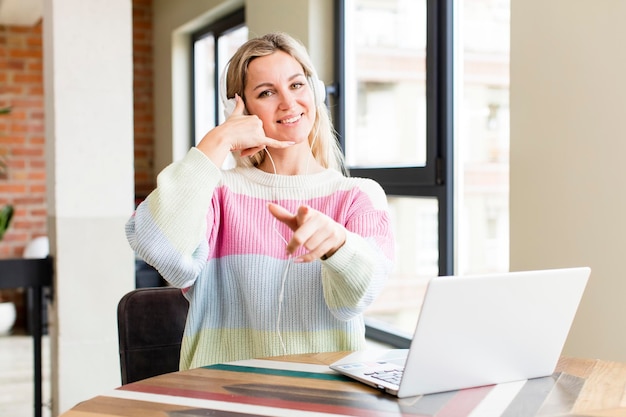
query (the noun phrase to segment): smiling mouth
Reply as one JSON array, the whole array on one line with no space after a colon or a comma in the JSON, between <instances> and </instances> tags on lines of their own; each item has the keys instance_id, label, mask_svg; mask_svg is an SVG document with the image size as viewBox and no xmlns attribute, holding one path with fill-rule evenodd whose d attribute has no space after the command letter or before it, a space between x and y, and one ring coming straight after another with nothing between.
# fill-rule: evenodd
<instances>
[{"instance_id":1,"label":"smiling mouth","mask_svg":"<svg viewBox=\"0 0 626 417\"><path fill-rule=\"evenodd\" d=\"M292 124L298 121L302 118L302 114L289 118L281 120L278 120L277 123L284 124Z\"/></svg>"}]
</instances>

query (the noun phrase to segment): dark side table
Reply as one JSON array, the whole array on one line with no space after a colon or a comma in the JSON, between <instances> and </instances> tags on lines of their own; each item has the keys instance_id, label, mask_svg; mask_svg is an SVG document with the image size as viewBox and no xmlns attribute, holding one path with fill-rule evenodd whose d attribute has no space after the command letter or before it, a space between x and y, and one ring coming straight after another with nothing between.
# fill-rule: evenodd
<instances>
[{"instance_id":1,"label":"dark side table","mask_svg":"<svg viewBox=\"0 0 626 417\"><path fill-rule=\"evenodd\" d=\"M53 287L53 259L49 256L42 259L0 259L0 289L27 288L29 299L33 301L29 316L29 326L33 338L34 352L34 417L41 417L42 413L42 351L43 321L44 289Z\"/></svg>"}]
</instances>

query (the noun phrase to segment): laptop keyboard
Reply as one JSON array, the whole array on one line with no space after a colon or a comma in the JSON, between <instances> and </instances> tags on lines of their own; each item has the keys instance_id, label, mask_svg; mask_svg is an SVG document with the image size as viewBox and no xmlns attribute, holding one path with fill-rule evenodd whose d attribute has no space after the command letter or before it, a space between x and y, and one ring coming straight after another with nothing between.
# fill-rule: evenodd
<instances>
[{"instance_id":1,"label":"laptop keyboard","mask_svg":"<svg viewBox=\"0 0 626 417\"><path fill-rule=\"evenodd\" d=\"M399 386L402 376L403 370L402 368L394 368L389 370L368 372L364 374L373 378L390 383L394 384Z\"/></svg>"}]
</instances>

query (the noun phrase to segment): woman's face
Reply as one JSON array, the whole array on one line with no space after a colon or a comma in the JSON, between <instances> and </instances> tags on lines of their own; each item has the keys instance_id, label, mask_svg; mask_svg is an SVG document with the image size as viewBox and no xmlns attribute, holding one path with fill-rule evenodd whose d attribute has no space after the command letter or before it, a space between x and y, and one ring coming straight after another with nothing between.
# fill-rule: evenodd
<instances>
[{"instance_id":1,"label":"woman's face","mask_svg":"<svg viewBox=\"0 0 626 417\"><path fill-rule=\"evenodd\" d=\"M267 56L256 58L249 63L247 81L244 91L248 113L258 116L262 121L266 136L278 140L300 143L307 140L314 123L316 111L313 93L303 69L299 62L285 52L278 51Z\"/></svg>"}]
</instances>

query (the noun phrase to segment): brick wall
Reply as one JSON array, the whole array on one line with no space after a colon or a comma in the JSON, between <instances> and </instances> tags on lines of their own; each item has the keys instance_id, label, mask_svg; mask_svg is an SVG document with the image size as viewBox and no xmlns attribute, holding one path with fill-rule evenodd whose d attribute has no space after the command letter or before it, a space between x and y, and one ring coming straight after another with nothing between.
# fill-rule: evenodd
<instances>
[{"instance_id":1,"label":"brick wall","mask_svg":"<svg viewBox=\"0 0 626 417\"><path fill-rule=\"evenodd\" d=\"M134 79L133 83L134 89L134 140L135 166L135 194L137 199L143 199L155 186L153 167L154 139L153 106L152 33L152 0L133 0L133 51Z\"/></svg>"},{"instance_id":2,"label":"brick wall","mask_svg":"<svg viewBox=\"0 0 626 417\"><path fill-rule=\"evenodd\" d=\"M11 203L15 208L15 213L10 227L0 244L0 258L21 257L28 242L34 238L47 234L44 106L42 21L32 27L0 26L0 109L9 105L12 109L9 115L0 115L0 157L8 165L5 173L0 172L0 207ZM154 187L153 160L152 33L152 0L133 0L134 91L135 179L135 193L138 199L145 197ZM1 290L0 298L11 299L16 302L18 309L17 327L24 326L23 290Z\"/></svg>"},{"instance_id":3,"label":"brick wall","mask_svg":"<svg viewBox=\"0 0 626 417\"><path fill-rule=\"evenodd\" d=\"M32 27L0 26L0 108L11 107L11 113L0 116L0 155L7 169L0 175L0 205L13 204L15 211L11 225L0 244L0 258L21 257L26 244L35 237L46 235L46 187L45 162L43 77L42 22ZM16 305L18 313L15 329L26 329L25 306L25 291L21 289L3 290L0 296L4 301L13 301Z\"/></svg>"},{"instance_id":4,"label":"brick wall","mask_svg":"<svg viewBox=\"0 0 626 417\"><path fill-rule=\"evenodd\" d=\"M0 26L0 107L11 106L11 113L7 115L0 115L0 155L4 158L7 168L0 181L0 205L13 204L15 212L11 226L0 245L0 257L16 257L21 256L26 243L32 239L46 234L46 206L45 195L46 189L44 143L44 122L42 24L31 27Z\"/></svg>"},{"instance_id":5,"label":"brick wall","mask_svg":"<svg viewBox=\"0 0 626 417\"><path fill-rule=\"evenodd\" d=\"M41 22L33 27L0 26L0 107L11 106L13 111L7 115L0 115L0 158L4 159L8 168L6 173L0 173L0 205L13 204L16 210L11 226L0 244L0 258L21 257L26 244L32 239L47 234L45 159L42 26ZM152 13L151 0L133 0L134 87L135 191L138 198L142 198L154 188L153 157L152 32L151 17Z\"/></svg>"}]
</instances>

